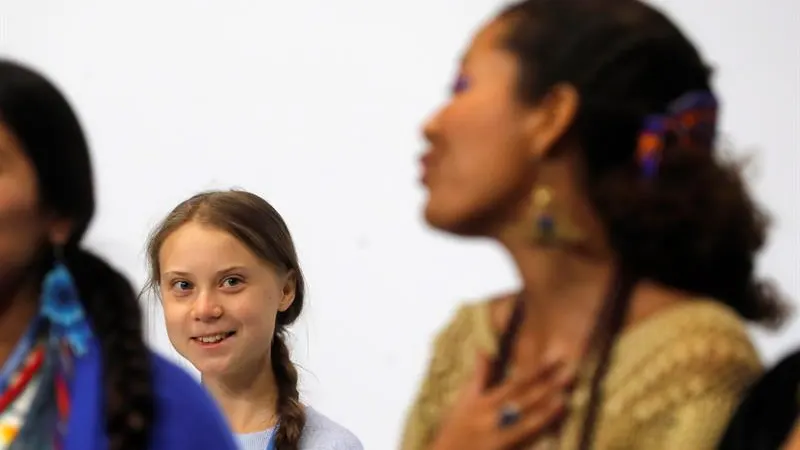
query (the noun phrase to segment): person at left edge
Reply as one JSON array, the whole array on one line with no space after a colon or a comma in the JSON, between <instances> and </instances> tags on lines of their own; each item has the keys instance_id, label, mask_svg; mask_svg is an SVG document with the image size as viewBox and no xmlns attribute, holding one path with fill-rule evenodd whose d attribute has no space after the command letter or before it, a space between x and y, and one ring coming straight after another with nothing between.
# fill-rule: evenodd
<instances>
[{"instance_id":1,"label":"person at left edge","mask_svg":"<svg viewBox=\"0 0 800 450\"><path fill-rule=\"evenodd\" d=\"M87 141L74 111L60 91L41 74L16 62L0 59L0 365L0 450L235 450L235 444L231 433L209 395L184 371L149 351L143 340L140 305L129 280L101 258L80 244L95 211L93 177Z\"/></svg>"}]
</instances>

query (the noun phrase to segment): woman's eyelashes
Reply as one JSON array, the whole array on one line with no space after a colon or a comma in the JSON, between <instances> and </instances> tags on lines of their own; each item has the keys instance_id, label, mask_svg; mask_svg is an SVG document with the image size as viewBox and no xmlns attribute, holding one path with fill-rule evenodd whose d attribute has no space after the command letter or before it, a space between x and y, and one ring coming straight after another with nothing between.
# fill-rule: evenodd
<instances>
[{"instance_id":1,"label":"woman's eyelashes","mask_svg":"<svg viewBox=\"0 0 800 450\"><path fill-rule=\"evenodd\" d=\"M453 84L451 89L453 94L457 94L462 92L468 88L469 84L468 79L465 75L461 74L455 80Z\"/></svg>"}]
</instances>

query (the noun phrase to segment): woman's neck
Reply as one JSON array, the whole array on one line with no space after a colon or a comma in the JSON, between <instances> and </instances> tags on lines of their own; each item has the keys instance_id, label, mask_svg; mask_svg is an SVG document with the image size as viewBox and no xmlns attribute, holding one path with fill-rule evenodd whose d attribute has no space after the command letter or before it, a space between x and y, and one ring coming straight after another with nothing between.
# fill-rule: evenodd
<instances>
[{"instance_id":1,"label":"woman's neck","mask_svg":"<svg viewBox=\"0 0 800 450\"><path fill-rule=\"evenodd\" d=\"M38 283L20 283L15 289L3 289L0 299L0 366L4 365L8 357L30 325L34 317L38 314L39 306L38 296L39 290Z\"/></svg>"},{"instance_id":2,"label":"woman's neck","mask_svg":"<svg viewBox=\"0 0 800 450\"><path fill-rule=\"evenodd\" d=\"M616 262L603 227L585 198L582 187L575 183L573 175L580 163L573 154L566 154L562 158L551 160L541 167L537 175L537 183L551 188L558 196L552 200L557 208L552 211L561 220L569 220L581 233L580 241L572 244L547 246L534 243L531 228L535 226L537 218L531 204L532 199L526 198L513 208L492 233L507 250L514 261L523 284L522 294L525 305L525 314L520 330L520 338L535 342L532 353L544 358L560 357L565 355L550 355L565 352L571 356L581 355L592 331L611 283Z\"/></svg>"},{"instance_id":3,"label":"woman's neck","mask_svg":"<svg viewBox=\"0 0 800 450\"><path fill-rule=\"evenodd\" d=\"M536 351L543 360L566 357L572 359L581 357L597 322L604 301L611 286L615 264L611 256L604 256L575 253L562 249L539 248L528 245L509 249L519 271L523 284L522 294L525 305L525 315L520 331L535 342Z\"/></svg>"},{"instance_id":4,"label":"woman's neck","mask_svg":"<svg viewBox=\"0 0 800 450\"><path fill-rule=\"evenodd\" d=\"M262 431L275 425L278 421L277 412L278 389L268 355L266 359L253 366L234 374L229 374L218 377L203 375L202 382L220 406L233 431L238 434Z\"/></svg>"}]
</instances>

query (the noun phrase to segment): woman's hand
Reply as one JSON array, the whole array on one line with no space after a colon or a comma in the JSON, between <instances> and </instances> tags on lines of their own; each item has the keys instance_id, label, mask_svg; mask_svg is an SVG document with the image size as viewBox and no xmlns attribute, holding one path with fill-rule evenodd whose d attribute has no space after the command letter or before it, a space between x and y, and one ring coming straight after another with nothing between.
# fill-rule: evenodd
<instances>
[{"instance_id":1,"label":"woman's hand","mask_svg":"<svg viewBox=\"0 0 800 450\"><path fill-rule=\"evenodd\" d=\"M532 442L546 430L559 421L566 407L567 392L576 374L559 363L549 364L523 374L510 377L499 386L486 389L486 385L490 369L490 363L486 357L479 357L478 367L472 380L467 384L458 401L454 404L451 415L444 422L430 450L499 450L512 449L524 443Z\"/></svg>"}]
</instances>

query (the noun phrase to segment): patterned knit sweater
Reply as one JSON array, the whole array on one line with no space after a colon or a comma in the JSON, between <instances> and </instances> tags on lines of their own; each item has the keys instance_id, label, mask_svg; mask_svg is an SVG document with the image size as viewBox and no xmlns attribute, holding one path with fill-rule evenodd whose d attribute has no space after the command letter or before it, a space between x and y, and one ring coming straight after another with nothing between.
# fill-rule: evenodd
<instances>
[{"instance_id":1,"label":"patterned knit sweater","mask_svg":"<svg viewBox=\"0 0 800 450\"><path fill-rule=\"evenodd\" d=\"M610 366L602 386L603 394L594 435L593 450L700 450L713 449L745 390L763 372L760 360L749 338L744 324L734 312L718 302L707 300L698 300L672 307L654 315L623 331L612 347ZM428 372L409 414L402 442L402 450L426 450L462 385L473 373L477 353L492 354L497 350L498 333L493 329L489 302L463 305L436 339ZM543 438L534 448L573 450L577 449L582 422L588 401L588 380L584 376L571 395L569 414L558 435Z\"/></svg>"}]
</instances>

